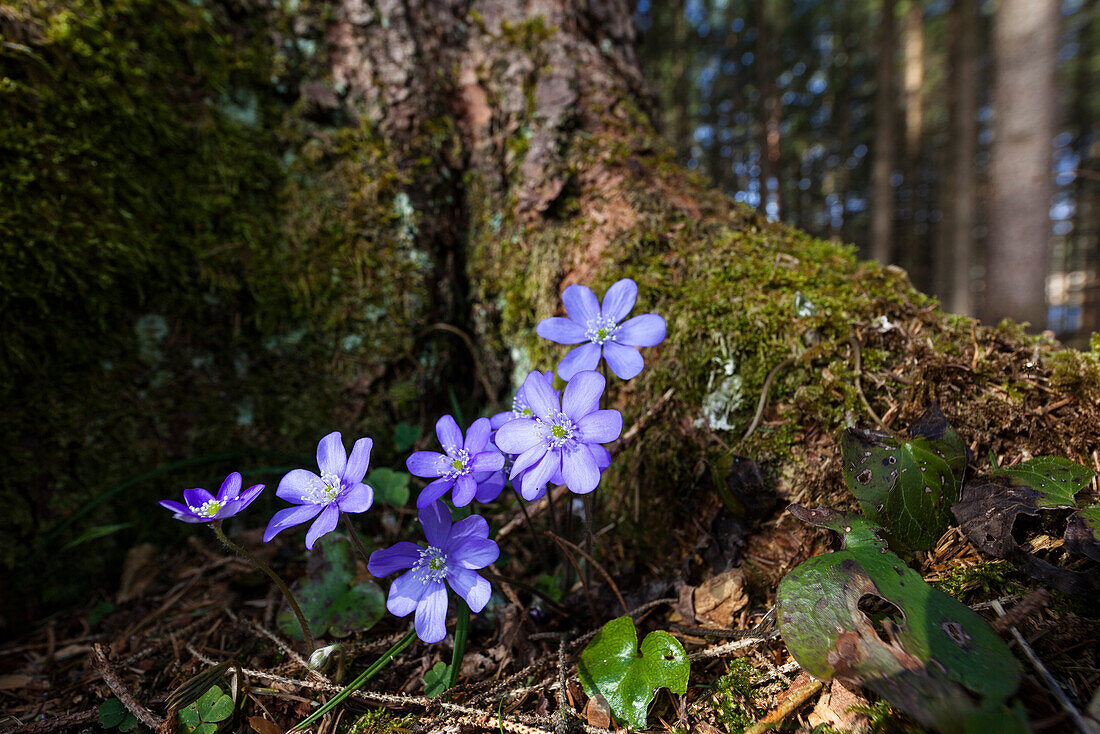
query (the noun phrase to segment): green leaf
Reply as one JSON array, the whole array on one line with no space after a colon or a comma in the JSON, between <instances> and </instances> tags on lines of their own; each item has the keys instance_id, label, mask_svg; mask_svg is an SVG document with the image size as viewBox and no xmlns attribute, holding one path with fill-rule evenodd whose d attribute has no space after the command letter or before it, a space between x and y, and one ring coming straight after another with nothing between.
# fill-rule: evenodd
<instances>
[{"instance_id":1,"label":"green leaf","mask_svg":"<svg viewBox=\"0 0 1100 734\"><path fill-rule=\"evenodd\" d=\"M429 698L433 698L444 692L447 688L447 683L449 678L450 666L441 661L436 663L424 676L424 682L425 686L424 695Z\"/></svg>"},{"instance_id":2,"label":"green leaf","mask_svg":"<svg viewBox=\"0 0 1100 734\"><path fill-rule=\"evenodd\" d=\"M364 482L374 489L376 502L382 502L397 507L403 507L407 502L410 494L409 487L411 478L408 473L395 471L388 468L377 468L368 474Z\"/></svg>"},{"instance_id":3,"label":"green leaf","mask_svg":"<svg viewBox=\"0 0 1100 734\"><path fill-rule=\"evenodd\" d=\"M93 606L88 615L88 624L92 627L96 626L104 617L116 608L112 603L105 601L100 601Z\"/></svg>"},{"instance_id":4,"label":"green leaf","mask_svg":"<svg viewBox=\"0 0 1100 734\"><path fill-rule=\"evenodd\" d=\"M936 405L932 405L909 430L910 438L901 438L884 432L850 428L841 437L844 478L868 518L882 525L893 538L910 550L930 549L952 523L951 506L957 501L966 463L966 449L961 437L952 429Z\"/></svg>"},{"instance_id":5,"label":"green leaf","mask_svg":"<svg viewBox=\"0 0 1100 734\"><path fill-rule=\"evenodd\" d=\"M233 700L230 696L223 694L212 703L202 714L203 720L207 722L218 722L226 720L233 714L234 704Z\"/></svg>"},{"instance_id":6,"label":"green leaf","mask_svg":"<svg viewBox=\"0 0 1100 734\"><path fill-rule=\"evenodd\" d=\"M1010 650L982 618L953 598L933 588L889 550L877 534L877 525L862 518L826 509L810 510L794 504L789 510L801 520L842 533L845 550L814 557L792 570L778 585L778 627L791 654L809 674L821 679L836 678L868 687L927 726L950 732L963 730L963 723L970 717L995 712L1013 716L1004 704L1019 686L1020 669ZM887 609L878 627L859 604L870 600Z\"/></svg>"},{"instance_id":7,"label":"green leaf","mask_svg":"<svg viewBox=\"0 0 1100 734\"><path fill-rule=\"evenodd\" d=\"M394 446L397 453L403 453L412 447L421 436L422 432L419 426L414 426L404 422L400 422L394 426L393 438L394 442Z\"/></svg>"},{"instance_id":8,"label":"green leaf","mask_svg":"<svg viewBox=\"0 0 1100 734\"><path fill-rule=\"evenodd\" d=\"M126 716L118 726L119 731L124 732L129 732L137 728L139 723L136 717L131 713L127 712Z\"/></svg>"},{"instance_id":9,"label":"green leaf","mask_svg":"<svg viewBox=\"0 0 1100 734\"><path fill-rule=\"evenodd\" d=\"M307 578L296 587L295 594L303 613L315 635L327 634L333 637L344 637L357 630L361 631L371 628L385 613L385 595L377 583L371 579L355 580L354 550L348 538L338 533L330 533L319 539L307 564ZM277 616L277 624L284 633L296 639L303 639L301 628L294 614L288 607L284 607Z\"/></svg>"},{"instance_id":10,"label":"green leaf","mask_svg":"<svg viewBox=\"0 0 1100 734\"><path fill-rule=\"evenodd\" d=\"M637 729L645 729L648 706L661 686L681 695L685 694L691 665L681 644L667 632L655 631L646 636L639 652L637 634L633 621L628 617L621 617L607 623L582 651L578 667L580 679L587 695L591 698L598 693L603 695L616 718Z\"/></svg>"},{"instance_id":11,"label":"green leaf","mask_svg":"<svg viewBox=\"0 0 1100 734\"><path fill-rule=\"evenodd\" d=\"M1044 456L1038 457L1009 466L995 469L991 474L1014 477L1037 491L1036 506L1040 508L1063 508L1075 506L1074 496L1089 483L1096 474L1093 470L1067 459L1059 457Z\"/></svg>"},{"instance_id":12,"label":"green leaf","mask_svg":"<svg viewBox=\"0 0 1100 734\"><path fill-rule=\"evenodd\" d=\"M73 540L61 547L61 551L67 550L93 540L107 536L124 529L131 527L133 523L122 523L120 524L113 524L89 528L83 531Z\"/></svg>"},{"instance_id":13,"label":"green leaf","mask_svg":"<svg viewBox=\"0 0 1100 734\"><path fill-rule=\"evenodd\" d=\"M100 705L99 710L98 723L105 728L114 728L120 725L129 713L125 708L121 701L116 698L108 698Z\"/></svg>"}]
</instances>

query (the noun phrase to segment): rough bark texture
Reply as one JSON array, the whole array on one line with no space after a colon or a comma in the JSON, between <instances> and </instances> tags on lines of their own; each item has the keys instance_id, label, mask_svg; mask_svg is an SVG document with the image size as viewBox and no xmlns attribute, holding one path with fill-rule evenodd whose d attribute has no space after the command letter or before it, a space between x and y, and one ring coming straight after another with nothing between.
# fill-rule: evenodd
<instances>
[{"instance_id":1,"label":"rough bark texture","mask_svg":"<svg viewBox=\"0 0 1100 734\"><path fill-rule=\"evenodd\" d=\"M951 70L950 80L951 108L951 136L949 168L950 186L944 209L948 223L946 260L942 263L949 289L945 302L950 311L973 315L971 292L971 269L973 257L973 236L977 213L977 179L975 170L977 146L977 118L978 10L976 0L960 0L952 5L950 36Z\"/></svg>"},{"instance_id":2,"label":"rough bark texture","mask_svg":"<svg viewBox=\"0 0 1100 734\"><path fill-rule=\"evenodd\" d=\"M990 233L988 238L984 319L995 320L1006 317L1028 322L1036 329L1046 328L1046 274L1050 267L1052 240L1049 213L1053 189L1051 142L1055 133L1057 108L1056 73L1059 24L1059 3L1054 0L1007 0L999 4L993 23L995 69L994 90L995 135L991 159Z\"/></svg>"},{"instance_id":3,"label":"rough bark texture","mask_svg":"<svg viewBox=\"0 0 1100 734\"><path fill-rule=\"evenodd\" d=\"M894 188L890 180L896 163L896 121L897 117L895 93L897 32L896 27L896 5L894 0L882 0L880 21L877 34L878 63L876 77L874 156L872 164L872 204L870 234L870 257L881 263L892 263L894 250L893 243L895 207Z\"/></svg>"},{"instance_id":4,"label":"rough bark texture","mask_svg":"<svg viewBox=\"0 0 1100 734\"><path fill-rule=\"evenodd\" d=\"M868 407L897 428L937 400L977 455L1055 454L1094 464L1100 390L1100 343L1090 353L1064 352L1009 325L997 331L942 313L897 270L857 261L852 248L811 238L736 204L678 165L653 128L635 58L630 10L623 0L343 0L333 5L303 5L284 31L319 44L296 79L295 112L282 127L297 157L286 183L285 237L248 266L290 270L289 282L341 329L357 325L367 340L349 356L331 336L327 361L275 360L281 382L263 391L243 378L227 393L217 371L190 385L165 377L175 400L160 419L173 426L182 404L202 395L214 414L249 389L260 406L291 403L295 411L257 411L257 425L244 433L257 445L294 446L301 454L333 426L378 438L378 462L400 463L381 439L397 420L430 425L451 407L447 390L472 413L497 409L528 370L553 368L567 349L536 339L535 323L560 311L560 289L578 281L601 291L620 277L634 277L641 289L636 312L661 312L669 324L667 342L646 352L646 371L625 385L612 379L611 399L631 425L656 409L602 482L605 509L622 520L606 550L611 570L667 579L694 562L690 553L717 511L733 453L753 457L763 463L770 487L787 499L847 503L834 436L848 424L872 425ZM200 451L186 427L205 425L197 408L172 436L149 439L163 461ZM802 550L759 550L761 583L772 586ZM474 338L432 346L430 334L458 327ZM349 292L336 301L317 300L330 278ZM364 318L363 303L384 310ZM77 491L59 476L58 491ZM136 463L147 455L127 446ZM759 427L742 439L756 414ZM764 382L779 364L763 399ZM72 464L86 460L74 447Z\"/></svg>"}]
</instances>

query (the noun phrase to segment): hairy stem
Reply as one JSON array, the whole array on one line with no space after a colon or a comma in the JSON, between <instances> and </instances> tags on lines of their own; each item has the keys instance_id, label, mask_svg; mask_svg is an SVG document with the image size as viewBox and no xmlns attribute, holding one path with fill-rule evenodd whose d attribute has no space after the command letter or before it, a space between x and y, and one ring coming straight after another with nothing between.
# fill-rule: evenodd
<instances>
[{"instance_id":1,"label":"hairy stem","mask_svg":"<svg viewBox=\"0 0 1100 734\"><path fill-rule=\"evenodd\" d=\"M248 559L272 580L283 594L295 615L302 629L308 649L312 652L315 648L315 642L307 622L297 602L288 587L278 575L265 563L248 551L229 540L222 529L220 521L216 521L211 524L212 530L225 547L231 551Z\"/></svg>"},{"instance_id":2,"label":"hairy stem","mask_svg":"<svg viewBox=\"0 0 1100 734\"><path fill-rule=\"evenodd\" d=\"M348 531L352 541L361 556L365 562L369 563L369 557L349 517L345 514L341 513L345 526Z\"/></svg>"}]
</instances>

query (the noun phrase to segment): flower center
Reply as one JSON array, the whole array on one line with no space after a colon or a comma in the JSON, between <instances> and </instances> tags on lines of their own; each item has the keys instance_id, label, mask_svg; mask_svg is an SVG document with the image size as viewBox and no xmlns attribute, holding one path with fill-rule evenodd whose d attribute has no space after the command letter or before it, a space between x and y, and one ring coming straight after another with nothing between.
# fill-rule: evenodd
<instances>
[{"instance_id":1,"label":"flower center","mask_svg":"<svg viewBox=\"0 0 1100 734\"><path fill-rule=\"evenodd\" d=\"M447 477L457 477L470 473L470 469L468 465L470 461L470 454L464 449L458 449L448 453L451 459L446 475Z\"/></svg>"},{"instance_id":2,"label":"flower center","mask_svg":"<svg viewBox=\"0 0 1100 734\"><path fill-rule=\"evenodd\" d=\"M568 448L577 441L577 429L574 423L563 412L559 411L551 415L549 422L539 421L544 427L544 439L548 447L552 449Z\"/></svg>"},{"instance_id":3,"label":"flower center","mask_svg":"<svg viewBox=\"0 0 1100 734\"><path fill-rule=\"evenodd\" d=\"M213 518L225 504L216 500L207 500L200 507L189 506L189 510L195 515Z\"/></svg>"},{"instance_id":4,"label":"flower center","mask_svg":"<svg viewBox=\"0 0 1100 734\"><path fill-rule=\"evenodd\" d=\"M342 489L342 481L340 477L330 473L322 473L321 478L323 486L317 488L316 496L319 502L327 504L334 502L338 499Z\"/></svg>"},{"instance_id":5,"label":"flower center","mask_svg":"<svg viewBox=\"0 0 1100 734\"><path fill-rule=\"evenodd\" d=\"M620 327L615 321L602 315L588 321L586 325L585 337L591 342L601 345L608 341L616 341L616 335Z\"/></svg>"},{"instance_id":6,"label":"flower center","mask_svg":"<svg viewBox=\"0 0 1100 734\"><path fill-rule=\"evenodd\" d=\"M443 581L447 575L447 556L442 550L433 546L429 546L420 551L418 560L413 565L412 570L416 578L424 583Z\"/></svg>"},{"instance_id":7,"label":"flower center","mask_svg":"<svg viewBox=\"0 0 1100 734\"><path fill-rule=\"evenodd\" d=\"M517 394L514 398L512 404L512 412L514 418L530 418L534 417L533 411L525 401Z\"/></svg>"}]
</instances>

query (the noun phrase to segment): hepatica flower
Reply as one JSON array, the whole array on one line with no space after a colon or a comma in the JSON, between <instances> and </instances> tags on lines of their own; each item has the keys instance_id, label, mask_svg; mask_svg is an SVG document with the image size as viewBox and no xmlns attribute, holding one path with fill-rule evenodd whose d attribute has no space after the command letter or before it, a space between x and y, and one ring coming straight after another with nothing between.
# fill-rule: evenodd
<instances>
[{"instance_id":1,"label":"hepatica flower","mask_svg":"<svg viewBox=\"0 0 1100 734\"><path fill-rule=\"evenodd\" d=\"M645 363L637 348L654 346L665 340L666 324L663 318L655 314L646 314L625 319L635 304L638 289L634 281L628 278L617 281L607 291L601 305L594 293L588 287L574 284L566 288L561 297L568 317L551 317L540 322L535 329L538 335L551 341L568 345L581 344L562 359L557 368L558 375L569 382L580 371L596 370L602 356L616 376L627 381L640 373Z\"/></svg>"},{"instance_id":2,"label":"hepatica flower","mask_svg":"<svg viewBox=\"0 0 1100 734\"><path fill-rule=\"evenodd\" d=\"M263 542L268 542L283 530L316 518L306 535L305 544L307 549L311 549L317 539L336 528L341 512L355 513L364 512L372 506L374 497L373 489L362 481L367 471L373 440L366 437L356 440L350 457L348 457L339 432L333 432L322 438L317 447L317 461L321 476L305 469L295 469L283 477L276 491L277 496L297 506L277 511L264 532Z\"/></svg>"},{"instance_id":3,"label":"hepatica flower","mask_svg":"<svg viewBox=\"0 0 1100 734\"><path fill-rule=\"evenodd\" d=\"M445 453L426 451L414 452L406 461L410 474L424 478L436 477L421 492L417 500L417 508L426 508L451 489L453 504L458 507L467 505L476 497L480 502L495 499L504 485L493 475L504 466L504 457L490 441L491 425L489 418L480 418L471 425L465 437L452 416L446 414L436 422L437 437Z\"/></svg>"},{"instance_id":4,"label":"hepatica flower","mask_svg":"<svg viewBox=\"0 0 1100 734\"><path fill-rule=\"evenodd\" d=\"M173 512L175 519L191 523L206 523L227 518L237 514L255 500L264 488L263 484L255 485L241 493L243 482L241 473L232 472L223 482L216 497L203 488L186 488L183 493L184 503L167 500L159 501L160 505Z\"/></svg>"},{"instance_id":5,"label":"hepatica flower","mask_svg":"<svg viewBox=\"0 0 1100 734\"><path fill-rule=\"evenodd\" d=\"M560 481L576 494L583 494L593 491L599 483L602 469L609 465L609 457L602 444L615 440L621 434L623 422L621 413L616 410L599 410L599 400L607 382L599 373L588 370L577 373L565 388L560 403L545 377L536 371L530 372L524 383L523 390L533 412L533 417L512 419L497 431L496 444L504 452L518 455L509 474L514 483L519 477L521 495L528 500L535 498L549 481Z\"/></svg>"},{"instance_id":6,"label":"hepatica flower","mask_svg":"<svg viewBox=\"0 0 1100 734\"><path fill-rule=\"evenodd\" d=\"M400 542L389 548L371 553L367 568L375 577L382 577L402 569L410 569L391 584L387 601L387 609L396 616L403 617L415 611L414 625L418 638L427 643L440 642L446 635L446 621L448 606L448 585L462 598L473 612L481 612L491 596L491 584L476 572L496 561L499 555L498 545L488 538L488 524L482 516L472 515L452 525L449 511L442 502L435 502L419 510L419 518L428 542L427 548L408 541Z\"/></svg>"}]
</instances>

